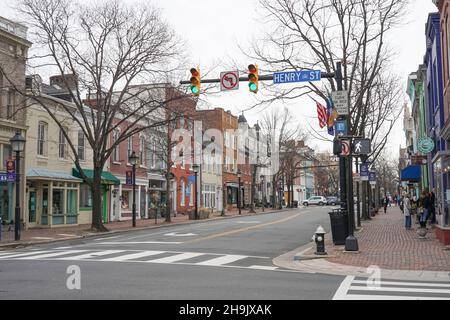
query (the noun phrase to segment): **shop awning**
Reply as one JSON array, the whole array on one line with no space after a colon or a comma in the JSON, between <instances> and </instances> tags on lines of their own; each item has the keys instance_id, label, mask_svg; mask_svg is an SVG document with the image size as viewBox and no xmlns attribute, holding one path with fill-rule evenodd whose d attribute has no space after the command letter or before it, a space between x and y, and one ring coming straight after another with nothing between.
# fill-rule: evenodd
<instances>
[{"instance_id":1,"label":"shop awning","mask_svg":"<svg viewBox=\"0 0 450 320\"><path fill-rule=\"evenodd\" d=\"M407 167L401 170L401 181L405 181L418 182L421 178L421 166L417 165L410 165L412 166L407 166Z\"/></svg>"},{"instance_id":2,"label":"shop awning","mask_svg":"<svg viewBox=\"0 0 450 320\"><path fill-rule=\"evenodd\" d=\"M46 180L59 180L63 181L82 182L82 179L80 179L66 172L55 171L44 169L31 169L29 170L28 170L26 175L27 179Z\"/></svg>"},{"instance_id":3,"label":"shop awning","mask_svg":"<svg viewBox=\"0 0 450 320\"><path fill-rule=\"evenodd\" d=\"M102 176L101 182L102 184L109 185L120 185L120 180L112 174L109 172L102 171L101 178ZM88 179L93 179L93 170L89 169L83 169L84 174L86 175ZM73 168L72 173L75 177L77 177L82 178L80 173L77 168Z\"/></svg>"}]
</instances>

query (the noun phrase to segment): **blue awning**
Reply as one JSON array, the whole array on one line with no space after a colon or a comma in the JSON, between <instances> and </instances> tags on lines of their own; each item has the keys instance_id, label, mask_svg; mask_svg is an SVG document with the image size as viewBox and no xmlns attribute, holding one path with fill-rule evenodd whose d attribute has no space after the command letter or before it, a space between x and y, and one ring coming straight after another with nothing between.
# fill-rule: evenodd
<instances>
[{"instance_id":1,"label":"blue awning","mask_svg":"<svg viewBox=\"0 0 450 320\"><path fill-rule=\"evenodd\" d=\"M412 166L407 166L407 167L401 170L401 181L405 181L418 182L421 178L421 166L417 165L410 165Z\"/></svg>"}]
</instances>

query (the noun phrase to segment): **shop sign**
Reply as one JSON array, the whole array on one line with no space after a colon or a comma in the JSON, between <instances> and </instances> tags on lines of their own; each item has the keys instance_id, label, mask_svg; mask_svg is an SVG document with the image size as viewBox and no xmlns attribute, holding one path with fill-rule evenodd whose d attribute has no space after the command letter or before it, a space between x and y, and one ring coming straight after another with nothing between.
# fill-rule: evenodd
<instances>
[{"instance_id":1,"label":"shop sign","mask_svg":"<svg viewBox=\"0 0 450 320\"><path fill-rule=\"evenodd\" d=\"M434 142L431 138L427 137L425 138L423 138L419 139L418 144L418 148L419 152L424 153L430 153L434 148L435 147Z\"/></svg>"}]
</instances>

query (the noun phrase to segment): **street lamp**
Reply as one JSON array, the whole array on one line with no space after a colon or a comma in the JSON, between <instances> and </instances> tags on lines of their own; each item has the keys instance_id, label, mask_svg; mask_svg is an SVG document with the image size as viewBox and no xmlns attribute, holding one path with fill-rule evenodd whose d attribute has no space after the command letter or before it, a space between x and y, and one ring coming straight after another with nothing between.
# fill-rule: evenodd
<instances>
[{"instance_id":1,"label":"street lamp","mask_svg":"<svg viewBox=\"0 0 450 320\"><path fill-rule=\"evenodd\" d=\"M11 144L12 149L16 154L15 158L16 158L15 168L16 180L16 198L15 219L15 242L20 240L20 215L21 210L20 205L20 152L24 151L26 139L19 133L21 132L16 132L15 136L9 140Z\"/></svg>"},{"instance_id":2,"label":"street lamp","mask_svg":"<svg viewBox=\"0 0 450 320\"><path fill-rule=\"evenodd\" d=\"M195 164L193 164L192 168L194 172L195 176L195 212L194 219L197 220L198 218L198 198L197 181L197 176L199 169L199 165Z\"/></svg>"},{"instance_id":3,"label":"street lamp","mask_svg":"<svg viewBox=\"0 0 450 320\"><path fill-rule=\"evenodd\" d=\"M265 198L265 194L264 187L265 189L264 177L265 179L264 175L261 175L260 177L261 181L261 185L262 199L262 210L264 213L266 201Z\"/></svg>"},{"instance_id":4,"label":"street lamp","mask_svg":"<svg viewBox=\"0 0 450 320\"><path fill-rule=\"evenodd\" d=\"M237 174L238 180L238 187L237 200L239 215L241 215L241 210L240 199L241 187L240 189L241 185L241 172L238 168Z\"/></svg>"},{"instance_id":5,"label":"street lamp","mask_svg":"<svg viewBox=\"0 0 450 320\"><path fill-rule=\"evenodd\" d=\"M133 196L132 215L132 226L135 227L136 227L136 198L135 194L136 182L136 165L138 158L134 150L131 155L130 154L128 160L131 165L132 165L133 169L133 173L132 177L133 181Z\"/></svg>"}]
</instances>

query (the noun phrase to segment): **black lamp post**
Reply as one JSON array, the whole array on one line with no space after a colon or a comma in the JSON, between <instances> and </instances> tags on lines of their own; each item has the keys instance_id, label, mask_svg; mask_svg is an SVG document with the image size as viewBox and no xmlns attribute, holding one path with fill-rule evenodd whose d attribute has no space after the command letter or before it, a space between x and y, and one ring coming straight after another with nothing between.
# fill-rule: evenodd
<instances>
[{"instance_id":1,"label":"black lamp post","mask_svg":"<svg viewBox=\"0 0 450 320\"><path fill-rule=\"evenodd\" d=\"M199 165L195 164L193 164L192 168L194 172L195 178L195 186L194 184L195 190L195 212L194 219L197 220L198 218L198 198L197 181L197 176L199 168Z\"/></svg>"},{"instance_id":2,"label":"black lamp post","mask_svg":"<svg viewBox=\"0 0 450 320\"><path fill-rule=\"evenodd\" d=\"M237 200L239 215L241 215L241 203L240 199L241 191L241 172L238 168L237 174L238 180L238 187Z\"/></svg>"},{"instance_id":3,"label":"black lamp post","mask_svg":"<svg viewBox=\"0 0 450 320\"><path fill-rule=\"evenodd\" d=\"M136 188L136 164L138 160L138 156L136 154L134 150L130 156L129 154L129 163L132 165L133 169L132 180L133 178L133 196L132 215L132 226L135 227L136 227L136 194L135 190Z\"/></svg>"},{"instance_id":4,"label":"black lamp post","mask_svg":"<svg viewBox=\"0 0 450 320\"><path fill-rule=\"evenodd\" d=\"M264 180L265 182L264 177L265 179L264 175L261 175L260 177L261 181L261 185L262 199L262 210L264 213L266 201L265 196L265 190L264 192L265 185Z\"/></svg>"},{"instance_id":5,"label":"black lamp post","mask_svg":"<svg viewBox=\"0 0 450 320\"><path fill-rule=\"evenodd\" d=\"M24 151L26 139L19 133L21 132L16 132L15 136L9 140L11 144L12 149L16 154L15 170L16 178L16 197L15 220L15 241L20 241L20 217L21 213L20 202L20 152Z\"/></svg>"}]
</instances>

